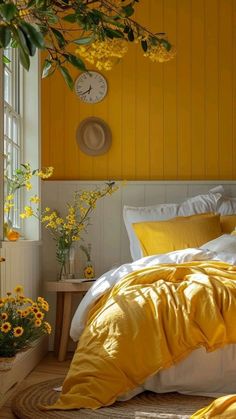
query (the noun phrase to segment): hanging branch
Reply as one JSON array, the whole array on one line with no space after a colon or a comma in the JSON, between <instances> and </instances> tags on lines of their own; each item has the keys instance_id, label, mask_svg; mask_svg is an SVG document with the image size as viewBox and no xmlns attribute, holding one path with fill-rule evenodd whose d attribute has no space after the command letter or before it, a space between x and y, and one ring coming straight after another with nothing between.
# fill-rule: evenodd
<instances>
[{"instance_id":1,"label":"hanging branch","mask_svg":"<svg viewBox=\"0 0 236 419\"><path fill-rule=\"evenodd\" d=\"M4 49L10 46L18 49L21 64L28 71L30 67L30 57L34 56L37 49L48 51L43 67L43 78L53 74L56 69L60 71L69 87L73 89L73 81L68 68L70 64L81 71L86 71L84 59L104 69L110 69L115 62L114 57L121 58L127 50L128 44L134 42L139 43L145 55L153 61L166 61L174 57L174 49L163 33L153 33L142 25L133 17L138 0L6 0L0 0L0 48ZM7 62L7 58L3 56L3 60Z\"/></svg>"}]
</instances>

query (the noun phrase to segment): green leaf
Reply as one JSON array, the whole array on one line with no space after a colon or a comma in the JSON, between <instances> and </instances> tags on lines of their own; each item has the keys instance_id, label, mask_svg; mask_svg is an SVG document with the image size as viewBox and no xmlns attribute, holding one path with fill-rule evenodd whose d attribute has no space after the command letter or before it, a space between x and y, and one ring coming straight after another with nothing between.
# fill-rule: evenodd
<instances>
[{"instance_id":1,"label":"green leaf","mask_svg":"<svg viewBox=\"0 0 236 419\"><path fill-rule=\"evenodd\" d=\"M133 15L134 13L134 9L130 3L129 5L122 7L122 8L124 12L126 17L129 17Z\"/></svg>"},{"instance_id":2,"label":"green leaf","mask_svg":"<svg viewBox=\"0 0 236 419\"><path fill-rule=\"evenodd\" d=\"M10 2L11 3L8 3L0 5L0 12L4 19L9 22L13 19L18 12L18 10L15 4Z\"/></svg>"},{"instance_id":3,"label":"green leaf","mask_svg":"<svg viewBox=\"0 0 236 419\"><path fill-rule=\"evenodd\" d=\"M27 36L23 30L20 28L22 27L18 27L16 30L18 35L18 39L17 39L19 46L28 54L26 55L30 55L31 51L29 47L28 46L28 41Z\"/></svg>"},{"instance_id":4,"label":"green leaf","mask_svg":"<svg viewBox=\"0 0 236 419\"><path fill-rule=\"evenodd\" d=\"M69 54L67 57L67 58L70 63L71 64L75 67L81 70L82 71L86 71L86 67L83 61L83 60L76 56L72 54Z\"/></svg>"},{"instance_id":5,"label":"green leaf","mask_svg":"<svg viewBox=\"0 0 236 419\"><path fill-rule=\"evenodd\" d=\"M7 26L0 26L0 47L6 48L9 44L11 39L11 31L9 27Z\"/></svg>"},{"instance_id":6,"label":"green leaf","mask_svg":"<svg viewBox=\"0 0 236 419\"><path fill-rule=\"evenodd\" d=\"M52 27L51 29L57 41L59 47L62 48L65 46L66 42L65 38L64 37L61 32L56 29Z\"/></svg>"},{"instance_id":7,"label":"green leaf","mask_svg":"<svg viewBox=\"0 0 236 419\"><path fill-rule=\"evenodd\" d=\"M21 46L19 46L19 55L20 61L23 67L28 71L30 67L30 61L29 56Z\"/></svg>"},{"instance_id":8,"label":"green leaf","mask_svg":"<svg viewBox=\"0 0 236 419\"><path fill-rule=\"evenodd\" d=\"M93 40L95 38L91 37L83 37L85 38L80 38L73 41L73 43L80 45L85 45L90 44Z\"/></svg>"},{"instance_id":9,"label":"green leaf","mask_svg":"<svg viewBox=\"0 0 236 419\"><path fill-rule=\"evenodd\" d=\"M3 54L2 59L3 63L5 64L9 64L11 61L9 58L4 55Z\"/></svg>"},{"instance_id":10,"label":"green leaf","mask_svg":"<svg viewBox=\"0 0 236 419\"><path fill-rule=\"evenodd\" d=\"M146 52L148 48L148 45L146 40L142 40L141 43L142 48L144 52Z\"/></svg>"},{"instance_id":11,"label":"green leaf","mask_svg":"<svg viewBox=\"0 0 236 419\"><path fill-rule=\"evenodd\" d=\"M128 33L128 40L131 42L135 41L134 40L134 33L132 28L131 27Z\"/></svg>"},{"instance_id":12,"label":"green leaf","mask_svg":"<svg viewBox=\"0 0 236 419\"><path fill-rule=\"evenodd\" d=\"M47 59L44 62L42 73L42 78L44 78L50 75L50 72L52 68L52 61L51 61Z\"/></svg>"},{"instance_id":13,"label":"green leaf","mask_svg":"<svg viewBox=\"0 0 236 419\"><path fill-rule=\"evenodd\" d=\"M111 39L116 38L124 38L124 36L123 32L109 28L104 28L104 31L107 36Z\"/></svg>"},{"instance_id":14,"label":"green leaf","mask_svg":"<svg viewBox=\"0 0 236 419\"><path fill-rule=\"evenodd\" d=\"M61 73L66 83L71 90L73 90L74 84L73 80L69 72L66 67L62 66L59 66L59 70Z\"/></svg>"},{"instance_id":15,"label":"green leaf","mask_svg":"<svg viewBox=\"0 0 236 419\"><path fill-rule=\"evenodd\" d=\"M71 23L75 23L77 21L77 17L76 14L70 14L65 16L62 18L62 19L66 21Z\"/></svg>"},{"instance_id":16,"label":"green leaf","mask_svg":"<svg viewBox=\"0 0 236 419\"><path fill-rule=\"evenodd\" d=\"M161 39L160 42L165 48L168 52L169 51L171 50L171 45L167 40L163 39Z\"/></svg>"},{"instance_id":17,"label":"green leaf","mask_svg":"<svg viewBox=\"0 0 236 419\"><path fill-rule=\"evenodd\" d=\"M36 51L36 48L34 44L33 44L31 39L27 31L23 25L21 24L20 23L19 28L23 32L24 36L24 40L27 46L28 51L30 56L34 56Z\"/></svg>"},{"instance_id":18,"label":"green leaf","mask_svg":"<svg viewBox=\"0 0 236 419\"><path fill-rule=\"evenodd\" d=\"M32 25L26 22L22 22L21 25L24 28L32 42L37 48L42 49L45 47L44 39L42 33L38 30Z\"/></svg>"}]
</instances>

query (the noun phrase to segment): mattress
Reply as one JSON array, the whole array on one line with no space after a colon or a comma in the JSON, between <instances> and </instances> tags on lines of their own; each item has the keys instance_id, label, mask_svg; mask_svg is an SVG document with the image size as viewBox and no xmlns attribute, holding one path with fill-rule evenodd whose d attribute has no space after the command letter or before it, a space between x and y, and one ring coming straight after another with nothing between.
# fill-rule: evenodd
<instances>
[{"instance_id":1,"label":"mattress","mask_svg":"<svg viewBox=\"0 0 236 419\"><path fill-rule=\"evenodd\" d=\"M178 392L184 394L214 397L230 394L236 392L236 345L232 344L212 352L206 352L205 348L200 348L194 351L184 360L175 365L156 374L148 378L143 385L119 397L119 400L127 400L146 390L152 391L157 393Z\"/></svg>"}]
</instances>

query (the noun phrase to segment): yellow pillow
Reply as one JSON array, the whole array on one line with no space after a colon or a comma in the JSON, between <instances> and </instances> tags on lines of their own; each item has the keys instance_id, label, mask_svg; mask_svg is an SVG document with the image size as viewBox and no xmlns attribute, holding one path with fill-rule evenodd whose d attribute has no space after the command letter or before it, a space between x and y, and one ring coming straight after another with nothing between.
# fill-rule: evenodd
<instances>
[{"instance_id":1,"label":"yellow pillow","mask_svg":"<svg viewBox=\"0 0 236 419\"><path fill-rule=\"evenodd\" d=\"M225 234L230 234L236 227L236 214L231 214L233 215L221 215L220 220L222 231Z\"/></svg>"},{"instance_id":2,"label":"yellow pillow","mask_svg":"<svg viewBox=\"0 0 236 419\"><path fill-rule=\"evenodd\" d=\"M197 247L222 235L222 231L220 221L220 214L205 213L207 214L201 214L185 217L178 217L164 221L158 221L134 223L133 226L135 232L140 242L144 257L147 256L161 253L165 253L186 248Z\"/></svg>"}]
</instances>

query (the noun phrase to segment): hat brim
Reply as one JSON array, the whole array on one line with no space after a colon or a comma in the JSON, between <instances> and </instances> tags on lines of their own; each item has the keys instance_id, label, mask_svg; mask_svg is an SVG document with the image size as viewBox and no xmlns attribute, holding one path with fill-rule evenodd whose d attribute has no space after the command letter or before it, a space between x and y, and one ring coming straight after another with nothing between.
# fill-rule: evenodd
<instances>
[{"instance_id":1,"label":"hat brim","mask_svg":"<svg viewBox=\"0 0 236 419\"><path fill-rule=\"evenodd\" d=\"M77 143L81 151L86 154L92 156L98 156L104 154L109 151L112 143L112 133L110 128L106 122L100 118L94 117L90 117L83 120L78 127L76 133L76 137ZM94 147L93 143L90 144L88 134L85 139L85 136L88 131L88 129L95 126L99 126L99 128L103 136L101 140L99 146L99 137L97 141L96 147Z\"/></svg>"}]
</instances>

